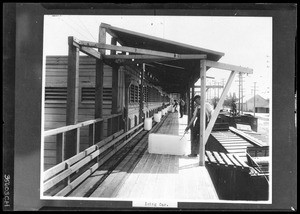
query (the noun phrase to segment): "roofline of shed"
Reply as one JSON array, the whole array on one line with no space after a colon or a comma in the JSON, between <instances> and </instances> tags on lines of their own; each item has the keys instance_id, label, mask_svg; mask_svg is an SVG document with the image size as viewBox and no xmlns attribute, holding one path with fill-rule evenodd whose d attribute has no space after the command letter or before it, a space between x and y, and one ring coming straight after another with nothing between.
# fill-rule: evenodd
<instances>
[{"instance_id":1,"label":"roofline of shed","mask_svg":"<svg viewBox=\"0 0 300 214\"><path fill-rule=\"evenodd\" d=\"M217 55L222 57L222 56L226 55L224 53L207 49L197 47L174 41L160 38L158 37L152 36L145 34L133 31L128 30L110 25L105 23L101 23L100 27L102 27L108 29L115 30L130 34L146 38L150 39L167 43L174 45L182 46L183 47L193 49L199 51L207 52L208 53Z\"/></svg>"}]
</instances>

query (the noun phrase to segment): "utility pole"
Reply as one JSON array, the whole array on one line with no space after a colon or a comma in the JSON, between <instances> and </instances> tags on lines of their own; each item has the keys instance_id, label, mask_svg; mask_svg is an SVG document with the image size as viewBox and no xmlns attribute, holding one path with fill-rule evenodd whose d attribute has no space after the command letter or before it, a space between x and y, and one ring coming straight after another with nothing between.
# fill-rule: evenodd
<instances>
[{"instance_id":1,"label":"utility pole","mask_svg":"<svg viewBox=\"0 0 300 214\"><path fill-rule=\"evenodd\" d=\"M256 86L256 82L254 82L254 108L253 110L254 114L254 118L255 116L255 100Z\"/></svg>"},{"instance_id":2,"label":"utility pole","mask_svg":"<svg viewBox=\"0 0 300 214\"><path fill-rule=\"evenodd\" d=\"M238 100L239 98L238 107L238 112L240 115L243 114L243 94L244 90L243 86L244 78L243 73L240 72L239 75L238 80L235 81L238 82L239 91Z\"/></svg>"},{"instance_id":3,"label":"utility pole","mask_svg":"<svg viewBox=\"0 0 300 214\"><path fill-rule=\"evenodd\" d=\"M239 105L238 109L239 115L241 115L241 111L240 113L241 109L241 71L239 74L239 86L238 84L239 88Z\"/></svg>"},{"instance_id":4,"label":"utility pole","mask_svg":"<svg viewBox=\"0 0 300 214\"><path fill-rule=\"evenodd\" d=\"M241 111L243 115L243 90L244 92L243 85L243 78L242 73L240 73L241 75L241 101L242 105L241 106Z\"/></svg>"},{"instance_id":5,"label":"utility pole","mask_svg":"<svg viewBox=\"0 0 300 214\"><path fill-rule=\"evenodd\" d=\"M214 87L214 98L216 98L216 89ZM216 81L215 83L215 79L213 82L213 85L215 85Z\"/></svg>"},{"instance_id":6,"label":"utility pole","mask_svg":"<svg viewBox=\"0 0 300 214\"><path fill-rule=\"evenodd\" d=\"M239 99L241 100L241 104L240 109L242 115L243 113L243 96L244 98L243 94L244 90L243 86L244 78L242 73L239 73L239 78L240 92L240 97Z\"/></svg>"},{"instance_id":7,"label":"utility pole","mask_svg":"<svg viewBox=\"0 0 300 214\"><path fill-rule=\"evenodd\" d=\"M210 101L212 98L211 94L211 90L209 90L209 97ZM210 80L209 84L212 85L212 82Z\"/></svg>"},{"instance_id":8,"label":"utility pole","mask_svg":"<svg viewBox=\"0 0 300 214\"><path fill-rule=\"evenodd\" d=\"M219 81L218 84L218 90L217 88L218 92L218 99L219 97Z\"/></svg>"}]
</instances>

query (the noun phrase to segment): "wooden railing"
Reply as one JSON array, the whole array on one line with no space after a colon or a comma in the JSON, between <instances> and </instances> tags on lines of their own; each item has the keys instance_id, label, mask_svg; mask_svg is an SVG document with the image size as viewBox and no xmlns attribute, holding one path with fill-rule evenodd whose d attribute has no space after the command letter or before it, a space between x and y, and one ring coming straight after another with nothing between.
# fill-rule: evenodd
<instances>
[{"instance_id":1,"label":"wooden railing","mask_svg":"<svg viewBox=\"0 0 300 214\"><path fill-rule=\"evenodd\" d=\"M45 196L65 196L73 189L77 186L97 169L123 147L138 134L143 130L143 122L127 132L126 133L122 130L108 137L103 140L72 157L43 172L43 191Z\"/></svg>"},{"instance_id":2,"label":"wooden railing","mask_svg":"<svg viewBox=\"0 0 300 214\"><path fill-rule=\"evenodd\" d=\"M76 153L79 153L79 146L80 136L79 138L80 128L82 128L88 126L89 128L88 144L91 146L95 144L95 127L97 123L103 123L106 119L107 121L107 135L110 135L122 129L122 113L118 114L114 114L107 117L94 119L92 120L85 121L74 125L70 125L50 130L44 132L44 137L55 135L57 136L56 139L57 163L61 163L60 162L65 160L65 149L66 133L71 131L75 131L75 133L78 137L75 139L77 140L76 144L78 148Z\"/></svg>"},{"instance_id":3,"label":"wooden railing","mask_svg":"<svg viewBox=\"0 0 300 214\"><path fill-rule=\"evenodd\" d=\"M66 132L79 129L82 127L89 126L90 132L89 138L93 145L81 152L66 160L64 160L53 167L47 170L42 173L43 185L43 192L45 196L66 196L83 181L94 172L111 157L122 148L143 130L143 122L128 131L124 133L123 129L112 134L108 137L96 143L94 141L95 124L99 122L103 122L104 120L108 120L108 128L113 126L114 122L113 119L121 116L121 114L116 114L108 117L91 120L76 124L51 130L44 132L44 137L54 135L62 135L60 140L63 149L64 141L64 136ZM160 108L156 108L151 111L157 112Z\"/></svg>"}]
</instances>

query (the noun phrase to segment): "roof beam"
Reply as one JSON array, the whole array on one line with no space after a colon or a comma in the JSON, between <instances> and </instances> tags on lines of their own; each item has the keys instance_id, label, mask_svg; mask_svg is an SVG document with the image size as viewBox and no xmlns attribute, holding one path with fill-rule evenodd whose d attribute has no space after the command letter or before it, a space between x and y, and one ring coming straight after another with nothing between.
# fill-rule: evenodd
<instances>
[{"instance_id":1,"label":"roof beam","mask_svg":"<svg viewBox=\"0 0 300 214\"><path fill-rule=\"evenodd\" d=\"M134 59L151 59L156 60L160 59L169 60L174 60L166 57L162 57L150 55L106 55L105 58L108 59L131 59L129 60Z\"/></svg>"},{"instance_id":2,"label":"roof beam","mask_svg":"<svg viewBox=\"0 0 300 214\"><path fill-rule=\"evenodd\" d=\"M234 65L228 64L206 60L206 65L207 67L211 67L221 69L233 71L238 71L238 72L251 74L253 73L253 69L248 68Z\"/></svg>"},{"instance_id":3,"label":"roof beam","mask_svg":"<svg viewBox=\"0 0 300 214\"><path fill-rule=\"evenodd\" d=\"M207 57L207 55L205 54L179 54L179 58L182 59L206 59Z\"/></svg>"},{"instance_id":4,"label":"roof beam","mask_svg":"<svg viewBox=\"0 0 300 214\"><path fill-rule=\"evenodd\" d=\"M117 42L122 45L125 43L115 34L108 28L106 28L106 32L109 33L112 37L117 38Z\"/></svg>"},{"instance_id":5,"label":"roof beam","mask_svg":"<svg viewBox=\"0 0 300 214\"><path fill-rule=\"evenodd\" d=\"M177 66L175 66L167 64L162 63L154 62L155 63L159 65L160 65L168 67L172 67L173 68L185 70L185 68Z\"/></svg>"},{"instance_id":6,"label":"roof beam","mask_svg":"<svg viewBox=\"0 0 300 214\"><path fill-rule=\"evenodd\" d=\"M100 52L97 51L91 48L87 47L79 46L79 50L84 53L92 57L94 57L98 59L102 59Z\"/></svg>"},{"instance_id":7,"label":"roof beam","mask_svg":"<svg viewBox=\"0 0 300 214\"><path fill-rule=\"evenodd\" d=\"M177 54L173 53L162 52L160 51L156 51L145 49L136 48L123 46L118 46L105 44L92 42L79 40L74 41L77 42L78 45L83 46L95 48L111 50L126 52L141 54L146 54L156 56L166 57L171 58L178 58Z\"/></svg>"},{"instance_id":8,"label":"roof beam","mask_svg":"<svg viewBox=\"0 0 300 214\"><path fill-rule=\"evenodd\" d=\"M206 88L223 88L223 86L219 85L221 86L215 85L207 85ZM196 88L201 88L201 86L193 86ZM208 78L208 76L205 77Z\"/></svg>"},{"instance_id":9,"label":"roof beam","mask_svg":"<svg viewBox=\"0 0 300 214\"><path fill-rule=\"evenodd\" d=\"M74 42L81 46L103 49L119 51L139 54L143 54L150 55L175 59L205 59L207 55L203 54L190 54L192 55L187 54L183 54L171 53L159 51L138 48L123 46L119 46L111 45L100 43L85 41L79 40L74 38ZM125 55L123 56L127 56L129 55Z\"/></svg>"},{"instance_id":10,"label":"roof beam","mask_svg":"<svg viewBox=\"0 0 300 214\"><path fill-rule=\"evenodd\" d=\"M188 58L190 55L183 54L185 55L179 55L179 58L170 58L157 56L149 55L145 55L140 54L136 55L107 55L103 56L104 59L113 61L114 63L121 64L137 64L144 63L159 62L164 61L162 62L168 61L172 61L182 59L188 59ZM189 59L193 59L196 57L198 57L198 59L205 59L207 55L201 54L197 55L191 55L191 58Z\"/></svg>"}]
</instances>

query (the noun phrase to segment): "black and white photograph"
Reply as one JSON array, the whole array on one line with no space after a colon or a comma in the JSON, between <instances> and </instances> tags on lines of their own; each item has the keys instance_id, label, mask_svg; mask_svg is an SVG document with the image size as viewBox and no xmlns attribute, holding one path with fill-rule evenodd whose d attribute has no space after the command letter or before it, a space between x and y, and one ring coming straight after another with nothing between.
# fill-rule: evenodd
<instances>
[{"instance_id":1,"label":"black and white photograph","mask_svg":"<svg viewBox=\"0 0 300 214\"><path fill-rule=\"evenodd\" d=\"M296 38L295 26L277 25L278 17L272 13L262 15L262 9L257 15L241 10L233 10L229 13L215 10L185 13L179 9L159 11L140 4L142 9L132 12L125 9L138 8L139 4L120 10L107 9L101 4L80 8L80 4L59 4L22 3L16 4L15 39L15 68L9 63L9 50L5 69L16 69L15 77L4 81L4 96L15 95L14 102L5 106L12 117L3 117L14 129L5 128L8 135L5 139L18 142L11 146L5 143L4 152L14 152L11 164L6 156L7 170L3 172L5 192L3 208L14 206L13 210L76 210L85 209L100 210L104 209L119 210L211 210L217 209L228 210L257 209L274 210L285 193L290 201L281 200L285 210L297 211L294 191L287 191L296 187L296 141L297 99L294 44L289 37L285 46L288 50L278 55L278 26L286 29L289 36ZM287 17L294 21L293 5L286 4ZM31 186L35 200L31 200L26 195ZM286 180L280 180L286 172L290 178ZM5 25L6 29L13 33L12 27ZM13 38L6 41L13 45ZM287 84L284 79L293 80ZM16 106L13 111L9 105ZM282 188L287 185L286 193ZM283 66L277 60L282 59ZM8 92L13 87L15 92ZM30 183L20 177L29 179ZM283 113L284 109L291 113Z\"/></svg>"},{"instance_id":2,"label":"black and white photograph","mask_svg":"<svg viewBox=\"0 0 300 214\"><path fill-rule=\"evenodd\" d=\"M238 200L269 201L269 192L271 185L271 173L269 169L271 163L270 146L271 117L272 39L272 17L229 17L135 16L70 16L52 15L44 17L44 76L45 81L44 94L44 140L42 152L43 162L43 196L100 199L105 198L153 200L198 201ZM205 120L201 121L201 113L205 113ZM206 106L200 114L202 103Z\"/></svg>"}]
</instances>

